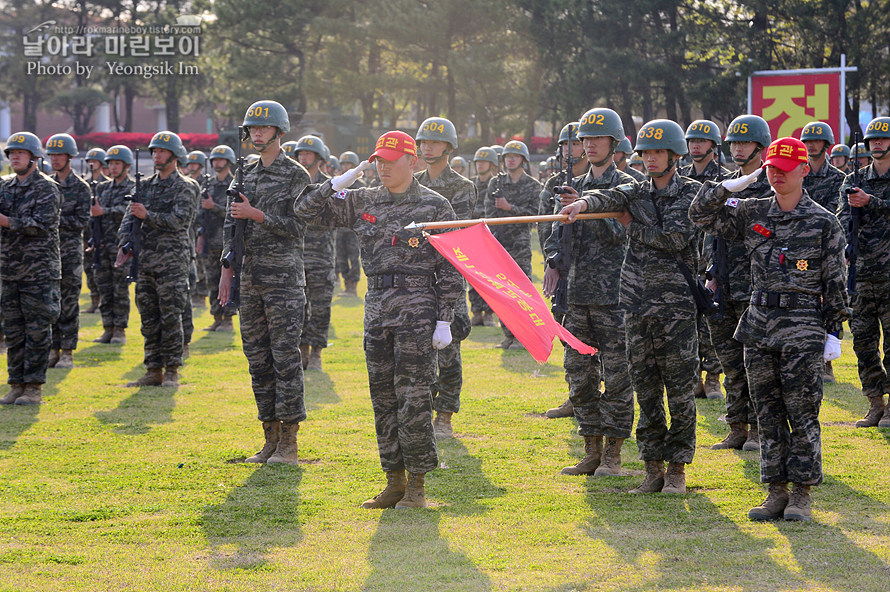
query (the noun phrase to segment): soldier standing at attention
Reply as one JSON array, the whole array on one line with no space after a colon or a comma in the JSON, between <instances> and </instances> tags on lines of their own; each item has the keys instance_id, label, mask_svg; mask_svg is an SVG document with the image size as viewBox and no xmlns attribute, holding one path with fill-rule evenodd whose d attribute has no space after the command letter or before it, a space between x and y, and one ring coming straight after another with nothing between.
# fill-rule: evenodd
<instances>
[{"instance_id":1,"label":"soldier standing at attention","mask_svg":"<svg viewBox=\"0 0 890 592\"><path fill-rule=\"evenodd\" d=\"M194 281L190 278L190 294L192 306L203 307L209 292L206 274L203 264L203 259L198 255L196 247L194 258L194 268L195 277ZM199 198L203 201L206 188L204 185L207 158L203 152L197 150L187 153L187 176L199 184ZM200 216L196 215L193 232L195 237L196 246L200 224ZM202 208L198 205L197 212L201 212Z\"/></svg>"},{"instance_id":2,"label":"soldier standing at attention","mask_svg":"<svg viewBox=\"0 0 890 592\"><path fill-rule=\"evenodd\" d=\"M84 158L87 165L87 174L83 177L90 187L91 191L94 193L98 185L109 180L102 172L108 168L105 162L106 152L99 148L93 148L88 151ZM100 291L96 282L95 275L95 270L90 266L86 267L87 284L91 298L91 305L85 312L90 314L95 313L99 310L100 302ZM85 235L86 240L90 238L89 226Z\"/></svg>"},{"instance_id":3,"label":"soldier standing at attention","mask_svg":"<svg viewBox=\"0 0 890 592\"><path fill-rule=\"evenodd\" d=\"M74 367L73 350L77 348L79 325L79 299L83 278L84 247L83 242L84 230L89 221L91 195L90 186L71 171L70 161L78 152L74 138L67 134L56 134L47 139L45 151L55 172L52 178L58 184L61 195L59 230L59 244L61 260L60 303L60 314L53 326L51 348L48 363L49 367L69 369Z\"/></svg>"},{"instance_id":4,"label":"soldier standing at attention","mask_svg":"<svg viewBox=\"0 0 890 592\"><path fill-rule=\"evenodd\" d=\"M336 272L344 278L344 295L357 297L357 286L361 276L361 268L358 238L352 228L338 228L336 232ZM361 162L357 154L351 151L345 151L339 157L342 173L357 167ZM349 189L356 189L366 186L360 177Z\"/></svg>"},{"instance_id":5,"label":"soldier standing at attention","mask_svg":"<svg viewBox=\"0 0 890 592\"><path fill-rule=\"evenodd\" d=\"M227 190L233 179L231 168L235 163L235 154L231 147L224 145L218 145L210 152L210 164L215 173L208 183L202 196L199 215L203 231L197 242L197 252L206 274L206 280L210 298L210 311L215 321L205 331L232 331L234 311L220 306L218 293L221 270L220 260L223 247L223 226L225 221L227 201Z\"/></svg>"},{"instance_id":6,"label":"soldier standing at attention","mask_svg":"<svg viewBox=\"0 0 890 592\"><path fill-rule=\"evenodd\" d=\"M460 156L456 156L451 159L450 164L451 169L460 176L465 177L467 176L467 169L468 165L466 159Z\"/></svg>"},{"instance_id":7,"label":"soldier standing at attention","mask_svg":"<svg viewBox=\"0 0 890 592\"><path fill-rule=\"evenodd\" d=\"M475 152L473 162L477 174L470 179L476 186L477 199L472 216L475 220L485 216L485 202L488 186L492 178L497 172L499 162L497 154L491 149L487 147L481 147ZM471 310L473 314L471 322L471 326L494 326L494 318L492 309L477 292L474 288L468 287L468 296Z\"/></svg>"},{"instance_id":8,"label":"soldier standing at attention","mask_svg":"<svg viewBox=\"0 0 890 592\"><path fill-rule=\"evenodd\" d=\"M148 145L156 173L140 182L142 202L131 202L120 226L118 255L115 266L130 265L128 249L132 244L135 220L141 220L141 249L138 255L138 277L135 290L135 301L141 317L141 331L144 338L144 353L145 375L136 381L128 383L127 387L156 386L179 386L178 371L183 361L183 309L187 306L190 257L193 246L188 233L195 216L196 189L194 183L183 178L177 171L177 155L182 149L181 139L174 132L164 131L155 134Z\"/></svg>"},{"instance_id":9,"label":"soldier standing at attention","mask_svg":"<svg viewBox=\"0 0 890 592\"><path fill-rule=\"evenodd\" d=\"M232 251L235 220L244 220L244 254L240 276L240 322L243 350L249 364L253 391L265 439L262 449L245 462L298 464L297 434L300 422L306 419L303 388L303 372L299 347L306 302L302 252L304 225L294 213L294 201L311 180L306 170L281 150L280 138L291 129L288 114L282 105L272 100L261 100L248 107L243 123L255 148L260 154L258 159L244 168L244 191L238 202L230 198L224 229L223 257ZM226 306L232 298L233 268L222 269L219 291L220 304Z\"/></svg>"},{"instance_id":10,"label":"soldier standing at attention","mask_svg":"<svg viewBox=\"0 0 890 592\"><path fill-rule=\"evenodd\" d=\"M848 314L844 284L844 233L837 218L813 202L801 186L809 168L806 146L798 139L782 138L769 145L764 166L773 194L743 199L735 196L759 176L761 169L719 185L710 180L693 202L688 215L705 231L732 241L743 241L750 255L753 291L750 304L742 316L734 337L743 343L747 375L760 426L761 462L761 481L770 485L767 500L747 513L750 520L811 520L810 487L822 482L821 431L818 417L823 391L823 360L840 357L839 333ZM794 483L794 492L789 495L788 482Z\"/></svg>"},{"instance_id":11,"label":"soldier standing at attention","mask_svg":"<svg viewBox=\"0 0 890 592\"><path fill-rule=\"evenodd\" d=\"M419 233L403 231L404 226L414 221L454 220L454 212L447 200L420 184L411 176L417 161L415 140L403 132L391 130L380 137L371 158L376 164L383 187L348 190L362 170L360 166L315 188L298 200L295 208L301 219L315 217L332 225L354 228L359 237L362 250L362 264L370 285L365 297L364 344L380 459L388 483L382 493L362 503L363 509L426 507L424 475L439 466L433 429L430 390L436 375L436 349L441 349L451 342L450 326L454 315L454 305L461 292L462 277Z\"/></svg>"},{"instance_id":12,"label":"soldier standing at attention","mask_svg":"<svg viewBox=\"0 0 890 592\"><path fill-rule=\"evenodd\" d=\"M457 219L471 219L477 200L476 189L472 181L455 172L448 164L448 156L457 149L458 141L455 126L447 119L435 117L426 120L421 124L415 137L421 155L427 166L427 170L414 175L419 184L436 192L450 203ZM455 305L451 343L437 352L438 377L432 387L433 405L436 415L433 425L436 438L453 438L452 415L459 411L462 380L461 342L468 337L471 329L465 289L463 285Z\"/></svg>"},{"instance_id":13,"label":"soldier standing at attention","mask_svg":"<svg viewBox=\"0 0 890 592\"><path fill-rule=\"evenodd\" d=\"M513 140L504 145L502 158L507 172L496 176L490 181L485 203L485 214L487 218L537 215L540 201L541 184L527 173L525 169L529 160L529 150L523 142ZM527 276L531 279L531 224L507 224L497 226L491 231ZM521 343L516 340L505 324L501 324L505 338L497 347L502 349L521 348Z\"/></svg>"},{"instance_id":14,"label":"soldier standing at attention","mask_svg":"<svg viewBox=\"0 0 890 592\"><path fill-rule=\"evenodd\" d=\"M129 283L127 279L129 269L125 267L115 267L114 263L117 255L118 235L121 224L134 190L135 184L129 176L130 167L134 164L134 155L128 147L121 145L116 145L109 148L106 154L109 173L113 178L98 185L95 192L96 203L91 205L89 214L100 219L102 227L102 242L94 241L94 248L100 249L100 263L96 271L96 280L101 296L100 306L104 333L93 342L102 343L125 344L130 309Z\"/></svg>"},{"instance_id":15,"label":"soldier standing at attention","mask_svg":"<svg viewBox=\"0 0 890 592\"><path fill-rule=\"evenodd\" d=\"M831 148L830 157L831 164L845 174L852 172L850 162L852 152L849 147L843 144L838 144Z\"/></svg>"},{"instance_id":16,"label":"soldier standing at attention","mask_svg":"<svg viewBox=\"0 0 890 592\"><path fill-rule=\"evenodd\" d=\"M598 189L584 193L582 198L562 210L572 222L578 213L593 212L626 211L618 220L625 227L628 239L621 275L619 302L625 311L626 349L632 382L640 408L636 437L646 471L645 481L631 493L686 493L685 465L692 462L695 451L696 408L693 394L698 368L696 318L696 306L682 268L696 269L694 228L688 217L689 205L700 187L700 183L676 174L678 160L687 150L683 129L672 120L652 120L640 128L635 149L643 158L650 180L645 183L634 182L611 189ZM666 389L671 423L669 428L663 403ZM664 460L669 462L667 474L664 469Z\"/></svg>"},{"instance_id":17,"label":"soldier standing at attention","mask_svg":"<svg viewBox=\"0 0 890 592\"><path fill-rule=\"evenodd\" d=\"M42 401L42 386L45 382L52 337L52 325L59 318L61 267L59 249L59 218L60 194L56 183L37 169L37 162L42 153L41 141L31 132L18 132L9 137L4 152L15 174L0 181L0 279L3 287L0 303L3 313L3 331L6 337L9 392L0 400L1 404L39 405Z\"/></svg>"},{"instance_id":18,"label":"soldier standing at attention","mask_svg":"<svg viewBox=\"0 0 890 592\"><path fill-rule=\"evenodd\" d=\"M851 150L851 164L857 168L862 168L869 165L871 162L871 156L866 146L862 141L853 146Z\"/></svg>"}]
</instances>

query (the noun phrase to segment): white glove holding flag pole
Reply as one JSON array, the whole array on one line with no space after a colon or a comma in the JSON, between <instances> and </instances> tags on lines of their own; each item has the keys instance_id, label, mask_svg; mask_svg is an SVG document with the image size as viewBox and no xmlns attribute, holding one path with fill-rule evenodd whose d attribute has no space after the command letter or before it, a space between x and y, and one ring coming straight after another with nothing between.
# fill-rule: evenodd
<instances>
[{"instance_id":1,"label":"white glove holding flag pole","mask_svg":"<svg viewBox=\"0 0 890 592\"><path fill-rule=\"evenodd\" d=\"M355 167L331 179L331 184L334 191L340 191L348 188L354 184L362 175L363 171L371 165L369 161L365 160Z\"/></svg>"},{"instance_id":2,"label":"white glove holding flag pole","mask_svg":"<svg viewBox=\"0 0 890 592\"><path fill-rule=\"evenodd\" d=\"M841 357L841 340L833 334L827 334L823 354L823 359L826 363L837 359Z\"/></svg>"},{"instance_id":3,"label":"white glove holding flag pole","mask_svg":"<svg viewBox=\"0 0 890 592\"><path fill-rule=\"evenodd\" d=\"M449 345L452 341L452 335L450 329L450 323L443 321L437 321L436 324L432 339L432 344L435 349L440 350Z\"/></svg>"},{"instance_id":4,"label":"white glove holding flag pole","mask_svg":"<svg viewBox=\"0 0 890 592\"><path fill-rule=\"evenodd\" d=\"M757 169L751 174L734 179L730 179L724 180L722 184L726 190L734 193L742 191L745 189L757 180L762 172L762 167Z\"/></svg>"}]
</instances>

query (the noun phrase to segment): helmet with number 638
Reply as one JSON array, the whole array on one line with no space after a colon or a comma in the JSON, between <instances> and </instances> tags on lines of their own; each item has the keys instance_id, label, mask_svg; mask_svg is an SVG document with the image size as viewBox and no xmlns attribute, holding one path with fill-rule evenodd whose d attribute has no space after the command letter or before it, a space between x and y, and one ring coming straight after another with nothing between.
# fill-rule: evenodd
<instances>
[{"instance_id":1,"label":"helmet with number 638","mask_svg":"<svg viewBox=\"0 0 890 592\"><path fill-rule=\"evenodd\" d=\"M646 123L640 129L637 135L637 140L634 150L638 153L645 150L658 150L663 149L668 150L677 155L683 155L687 153L688 149L683 129L674 121L663 119L657 119Z\"/></svg>"}]
</instances>

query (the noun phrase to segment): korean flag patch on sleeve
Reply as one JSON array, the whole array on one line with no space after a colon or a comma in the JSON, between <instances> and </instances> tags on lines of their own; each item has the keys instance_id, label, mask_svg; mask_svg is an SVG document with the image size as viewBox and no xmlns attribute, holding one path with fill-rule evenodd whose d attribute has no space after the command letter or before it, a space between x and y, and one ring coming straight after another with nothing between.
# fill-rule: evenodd
<instances>
[{"instance_id":1,"label":"korean flag patch on sleeve","mask_svg":"<svg viewBox=\"0 0 890 592\"><path fill-rule=\"evenodd\" d=\"M344 199L346 198L348 193L347 190L342 190L336 193L336 198L340 199Z\"/></svg>"},{"instance_id":2,"label":"korean flag patch on sleeve","mask_svg":"<svg viewBox=\"0 0 890 592\"><path fill-rule=\"evenodd\" d=\"M737 207L739 203L739 198L732 197L727 199L725 205L729 207L736 208L738 208Z\"/></svg>"}]
</instances>

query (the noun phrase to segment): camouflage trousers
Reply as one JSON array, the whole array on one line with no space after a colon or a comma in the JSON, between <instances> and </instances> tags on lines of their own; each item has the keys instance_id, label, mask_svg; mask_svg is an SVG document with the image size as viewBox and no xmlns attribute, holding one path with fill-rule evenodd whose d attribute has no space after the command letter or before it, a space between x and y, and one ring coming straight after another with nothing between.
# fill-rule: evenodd
<instances>
[{"instance_id":1,"label":"camouflage trousers","mask_svg":"<svg viewBox=\"0 0 890 592\"><path fill-rule=\"evenodd\" d=\"M471 286L468 290L468 295L470 303L470 307L473 314L480 313L491 313L493 312L491 308L478 293Z\"/></svg>"},{"instance_id":2,"label":"camouflage trousers","mask_svg":"<svg viewBox=\"0 0 890 592\"><path fill-rule=\"evenodd\" d=\"M579 425L578 433L583 436L604 436L623 439L630 437L634 414L633 392L628 368L624 313L616 306L590 306L570 304L563 325L583 342L595 347L600 351L594 356L579 353L571 347L565 347L564 366L570 389L569 397L574 407L574 413ZM604 382L604 392L600 391L600 381Z\"/></svg>"},{"instance_id":3,"label":"camouflage trousers","mask_svg":"<svg viewBox=\"0 0 890 592\"><path fill-rule=\"evenodd\" d=\"M303 287L264 287L251 284L249 276L245 273L242 277L240 297L240 327L244 354L248 361L253 391L260 421L300 422L306 419L302 365L299 347L305 308L305 293Z\"/></svg>"},{"instance_id":4,"label":"camouflage trousers","mask_svg":"<svg viewBox=\"0 0 890 592\"><path fill-rule=\"evenodd\" d=\"M86 277L87 285L89 292L91 296L99 296L100 294L98 283L96 279L96 271L91 264L86 268Z\"/></svg>"},{"instance_id":5,"label":"camouflage trousers","mask_svg":"<svg viewBox=\"0 0 890 592\"><path fill-rule=\"evenodd\" d=\"M352 229L341 228L337 230L336 241L336 272L346 280L358 282L361 276L360 257L360 250L357 236Z\"/></svg>"},{"instance_id":6,"label":"camouflage trousers","mask_svg":"<svg viewBox=\"0 0 890 592\"><path fill-rule=\"evenodd\" d=\"M413 473L428 473L438 466L436 444L432 424L432 405L430 387L435 377L435 353L432 346L433 322L426 326L370 328L365 331L364 346L369 377L370 396L375 418L375 427L381 464L385 472L405 469Z\"/></svg>"},{"instance_id":7,"label":"camouflage trousers","mask_svg":"<svg viewBox=\"0 0 890 592\"><path fill-rule=\"evenodd\" d=\"M710 336L710 331L705 316L700 313L697 317L697 326L699 345L699 358L700 362L699 367L700 372L706 372L714 374L721 374L723 371Z\"/></svg>"},{"instance_id":8,"label":"camouflage trousers","mask_svg":"<svg viewBox=\"0 0 890 592\"><path fill-rule=\"evenodd\" d=\"M640 416L636 431L636 437L642 460L665 460L671 462L692 463L695 451L696 411L694 393L698 373L697 332L694 317L676 318L641 316L628 312L625 317L626 325L627 356L632 382L640 409ZM671 421L668 429L664 405L665 389Z\"/></svg>"},{"instance_id":9,"label":"camouflage trousers","mask_svg":"<svg viewBox=\"0 0 890 592\"><path fill-rule=\"evenodd\" d=\"M462 386L462 365L460 345L469 335L471 328L465 293L461 293L455 305L454 320L451 325L452 340L451 344L436 352L438 372L431 389L433 400L433 409L437 411L455 413L459 412L460 406L460 394Z\"/></svg>"},{"instance_id":10,"label":"camouflage trousers","mask_svg":"<svg viewBox=\"0 0 890 592\"><path fill-rule=\"evenodd\" d=\"M890 328L890 285L881 285L859 282L857 286L857 294L851 297L852 316L850 320L850 327L853 337L853 349L857 357L858 371L862 386L862 394L867 397L878 397L890 391L890 379L888 381L887 364L890 359L890 340L887 336L887 332ZM883 335L883 348L880 347Z\"/></svg>"},{"instance_id":11,"label":"camouflage trousers","mask_svg":"<svg viewBox=\"0 0 890 592\"><path fill-rule=\"evenodd\" d=\"M300 344L321 348L326 348L328 343L328 335L330 326L331 308L334 286L334 276L327 270L307 270L305 274L306 278L306 294L308 302L308 307Z\"/></svg>"},{"instance_id":12,"label":"camouflage trousers","mask_svg":"<svg viewBox=\"0 0 890 592\"><path fill-rule=\"evenodd\" d=\"M0 299L0 307L3 311L3 329L7 342L7 366L9 383L45 383L52 337L52 325L58 319L60 311L60 290L59 281L34 282L3 281Z\"/></svg>"},{"instance_id":13,"label":"camouflage trousers","mask_svg":"<svg viewBox=\"0 0 890 592\"><path fill-rule=\"evenodd\" d=\"M160 273L152 270L140 269L135 290L135 302L141 318L141 330L144 340L144 363L147 369L152 369L173 366L178 367L182 365L183 342L182 316L188 299L188 275L186 266L172 266Z\"/></svg>"},{"instance_id":14,"label":"camouflage trousers","mask_svg":"<svg viewBox=\"0 0 890 592\"><path fill-rule=\"evenodd\" d=\"M745 346L744 359L752 397L757 413L761 451L761 481L765 483L791 482L816 486L822 482L821 427L818 419L823 393L823 374L824 364L821 351L785 353L781 351Z\"/></svg>"},{"instance_id":15,"label":"camouflage trousers","mask_svg":"<svg viewBox=\"0 0 890 592\"><path fill-rule=\"evenodd\" d=\"M58 319L52 326L52 349L61 349L72 350L77 349L79 325L79 299L82 287L83 277L83 251L65 253L61 260L60 303L60 311ZM78 239L75 244L78 249L82 249L82 242Z\"/></svg>"},{"instance_id":16,"label":"camouflage trousers","mask_svg":"<svg viewBox=\"0 0 890 592\"><path fill-rule=\"evenodd\" d=\"M230 318L234 316L234 311L229 308L225 308L221 307L218 300L219 296L219 284L222 266L219 260L219 254L222 248L221 244L218 249L209 249L208 252L217 254L212 256L206 255L199 256L202 260L206 275L206 280L209 293L209 305L211 315L215 318L219 317Z\"/></svg>"},{"instance_id":17,"label":"camouflage trousers","mask_svg":"<svg viewBox=\"0 0 890 592\"><path fill-rule=\"evenodd\" d=\"M741 316L748 307L748 302L733 300L725 300L725 317L721 319L708 318L707 321L713 343L724 374L724 386L726 394L726 423L745 423L757 426L756 414L749 390L749 381L746 375L744 359L744 346L733 337Z\"/></svg>"},{"instance_id":18,"label":"camouflage trousers","mask_svg":"<svg viewBox=\"0 0 890 592\"><path fill-rule=\"evenodd\" d=\"M130 310L130 303L129 284L127 277L129 270L129 264L115 268L114 263L117 253L113 248L107 247L102 249L100 265L95 271L96 280L100 295L100 309L102 317L102 323L104 327L127 327Z\"/></svg>"},{"instance_id":19,"label":"camouflage trousers","mask_svg":"<svg viewBox=\"0 0 890 592\"><path fill-rule=\"evenodd\" d=\"M203 296L208 296L210 285L207 270L206 262L207 258L196 253L195 262L195 282L192 287L191 293Z\"/></svg>"}]
</instances>

